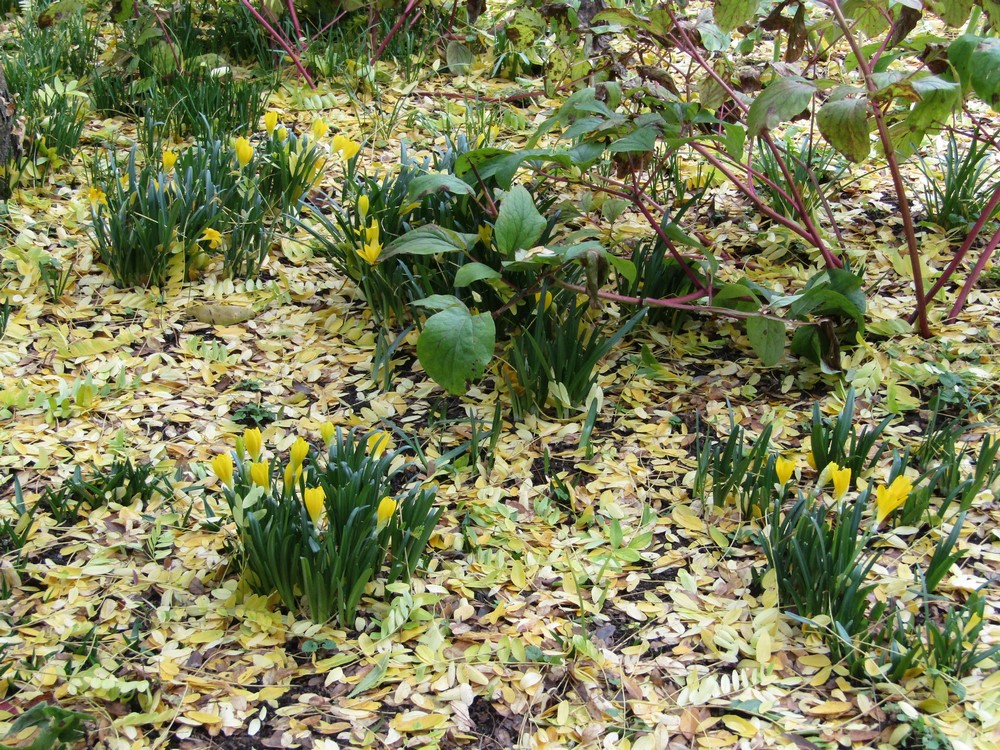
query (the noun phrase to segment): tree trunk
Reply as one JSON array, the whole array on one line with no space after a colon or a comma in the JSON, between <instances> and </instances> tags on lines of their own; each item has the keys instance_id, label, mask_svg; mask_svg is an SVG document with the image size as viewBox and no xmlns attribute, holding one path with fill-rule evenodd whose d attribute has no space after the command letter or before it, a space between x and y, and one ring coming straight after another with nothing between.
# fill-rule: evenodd
<instances>
[{"instance_id":1,"label":"tree trunk","mask_svg":"<svg viewBox=\"0 0 1000 750\"><path fill-rule=\"evenodd\" d=\"M20 156L20 140L16 132L16 108L12 96L8 90L4 74L3 60L0 56L0 200L7 200L11 194L8 165L15 161Z\"/></svg>"}]
</instances>

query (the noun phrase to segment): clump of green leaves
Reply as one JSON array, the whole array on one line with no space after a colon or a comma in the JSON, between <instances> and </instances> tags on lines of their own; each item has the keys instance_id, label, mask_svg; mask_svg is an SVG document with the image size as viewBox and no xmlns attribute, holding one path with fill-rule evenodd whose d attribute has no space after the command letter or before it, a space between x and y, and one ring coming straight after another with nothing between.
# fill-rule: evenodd
<instances>
[{"instance_id":1,"label":"clump of green leaves","mask_svg":"<svg viewBox=\"0 0 1000 750\"><path fill-rule=\"evenodd\" d=\"M604 333L609 323L602 321L593 323L588 320L588 304L579 302L573 293L554 294L544 288L537 300L534 317L520 332L512 337L506 355L507 363L502 372L510 396L515 418L519 419L528 414L537 414L551 410L557 418L566 418L586 409L594 401L599 403L602 397L597 384L599 363L641 320L646 311L641 310L623 323L611 334Z\"/></svg>"},{"instance_id":2,"label":"clump of green leaves","mask_svg":"<svg viewBox=\"0 0 1000 750\"><path fill-rule=\"evenodd\" d=\"M835 463L840 467L850 469L852 479L855 484L866 471L877 464L886 447L879 439L892 419L891 415L886 417L873 428L864 427L859 432L854 423L856 392L851 386L845 396L843 410L831 421L824 419L818 402L813 406L810 442L813 461L816 470L822 472L828 464Z\"/></svg>"},{"instance_id":3,"label":"clump of green leaves","mask_svg":"<svg viewBox=\"0 0 1000 750\"><path fill-rule=\"evenodd\" d=\"M716 441L699 429L697 467L694 480L694 494L704 501L710 494L713 506L722 507L731 502L736 502L745 518L762 515L769 506L777 481L776 458L767 451L774 425L768 423L757 440L748 442L745 429L735 422L734 414L729 410L729 434L723 439Z\"/></svg>"},{"instance_id":4,"label":"clump of green leaves","mask_svg":"<svg viewBox=\"0 0 1000 750\"><path fill-rule=\"evenodd\" d=\"M954 130L950 129L944 133L945 148L937 169L926 157L920 155L917 163L924 177L923 187L921 196L927 219L948 231L963 230L968 231L985 209L990 196L1000 185L1000 165L991 166L990 156L996 150L984 137L979 128L974 132L967 146L963 146Z\"/></svg>"},{"instance_id":5,"label":"clump of green leaves","mask_svg":"<svg viewBox=\"0 0 1000 750\"><path fill-rule=\"evenodd\" d=\"M38 504L49 512L60 525L74 524L83 508L93 510L112 502L128 506L136 501L143 510L149 508L155 500L173 498L173 488L169 477L159 471L155 463L142 461L134 462L129 458L115 458L110 465L103 467L92 464L86 472L79 466L75 467L73 473L57 488L46 487Z\"/></svg>"},{"instance_id":6,"label":"clump of green leaves","mask_svg":"<svg viewBox=\"0 0 1000 750\"><path fill-rule=\"evenodd\" d=\"M288 610L304 610L314 622L322 623L334 616L343 627L353 627L356 611L369 583L384 571L387 583L406 582L411 578L441 512L434 504L436 489L411 485L408 489L394 490L405 481L406 466L392 466L399 452L385 452L390 437L385 432L363 433L356 428L346 434L329 426L324 428L326 451L317 453L302 437L292 446L285 468L279 471L277 458L268 461L264 456L259 430L247 430L233 457L223 453L213 461L213 468L225 485L224 492L239 531L242 554L249 582L261 594L278 593Z\"/></svg>"}]
</instances>

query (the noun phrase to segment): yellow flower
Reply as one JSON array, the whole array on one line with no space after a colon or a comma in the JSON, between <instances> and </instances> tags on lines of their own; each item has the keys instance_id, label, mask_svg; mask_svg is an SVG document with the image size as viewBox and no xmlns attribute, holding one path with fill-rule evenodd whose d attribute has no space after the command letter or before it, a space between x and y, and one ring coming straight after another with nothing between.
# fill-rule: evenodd
<instances>
[{"instance_id":1,"label":"yellow flower","mask_svg":"<svg viewBox=\"0 0 1000 750\"><path fill-rule=\"evenodd\" d=\"M291 488L301 474L302 470L302 466L294 466L293 464L289 463L285 468L283 473L284 487L287 490Z\"/></svg>"},{"instance_id":2,"label":"yellow flower","mask_svg":"<svg viewBox=\"0 0 1000 750\"><path fill-rule=\"evenodd\" d=\"M366 218L370 205L370 199L365 193L358 197L357 207L358 213L363 224Z\"/></svg>"},{"instance_id":3,"label":"yellow flower","mask_svg":"<svg viewBox=\"0 0 1000 750\"><path fill-rule=\"evenodd\" d=\"M377 431L368 436L367 441L367 445L368 451L372 457L377 459L381 457L390 444L390 438L387 432L381 431Z\"/></svg>"},{"instance_id":4,"label":"yellow flower","mask_svg":"<svg viewBox=\"0 0 1000 750\"><path fill-rule=\"evenodd\" d=\"M380 225L374 218L365 231L365 240L367 244L379 245Z\"/></svg>"},{"instance_id":5,"label":"yellow flower","mask_svg":"<svg viewBox=\"0 0 1000 750\"><path fill-rule=\"evenodd\" d=\"M278 127L276 132L277 136L280 141L284 141L287 137L287 129L283 126Z\"/></svg>"},{"instance_id":6,"label":"yellow flower","mask_svg":"<svg viewBox=\"0 0 1000 750\"><path fill-rule=\"evenodd\" d=\"M325 445L329 446L335 436L336 428L334 424L327 422L320 425L320 433Z\"/></svg>"},{"instance_id":7,"label":"yellow flower","mask_svg":"<svg viewBox=\"0 0 1000 750\"><path fill-rule=\"evenodd\" d=\"M304 503L308 513L314 524L318 522L320 516L324 508L325 500L325 492L321 487L305 488L304 495Z\"/></svg>"},{"instance_id":8,"label":"yellow flower","mask_svg":"<svg viewBox=\"0 0 1000 750\"><path fill-rule=\"evenodd\" d=\"M102 204L107 206L107 200L105 192L99 186L92 186L88 192L88 197L91 204L96 205Z\"/></svg>"},{"instance_id":9,"label":"yellow flower","mask_svg":"<svg viewBox=\"0 0 1000 750\"><path fill-rule=\"evenodd\" d=\"M889 486L883 485L876 488L876 525L881 525L882 521L898 508L903 505L913 488L911 480L901 474Z\"/></svg>"},{"instance_id":10,"label":"yellow flower","mask_svg":"<svg viewBox=\"0 0 1000 750\"><path fill-rule=\"evenodd\" d=\"M265 113L264 120L265 128L268 135L272 135L277 125L278 119L278 114L275 110L270 110Z\"/></svg>"},{"instance_id":11,"label":"yellow flower","mask_svg":"<svg viewBox=\"0 0 1000 750\"><path fill-rule=\"evenodd\" d=\"M550 291L546 290L545 295L543 306L543 310L548 311L552 304L553 300L553 296ZM537 311L537 303L542 300L542 296L541 292L534 294Z\"/></svg>"},{"instance_id":12,"label":"yellow flower","mask_svg":"<svg viewBox=\"0 0 1000 750\"><path fill-rule=\"evenodd\" d=\"M324 137L329 131L329 126L323 119L317 119L313 121L310 129L313 136L318 140Z\"/></svg>"},{"instance_id":13,"label":"yellow flower","mask_svg":"<svg viewBox=\"0 0 1000 750\"><path fill-rule=\"evenodd\" d=\"M489 248L491 244L493 229L491 226L484 224L479 226L477 233L479 239L485 248Z\"/></svg>"},{"instance_id":14,"label":"yellow flower","mask_svg":"<svg viewBox=\"0 0 1000 750\"><path fill-rule=\"evenodd\" d=\"M356 250L357 254L365 260L369 265L374 266L378 261L381 251L381 246L377 244L366 244L361 248Z\"/></svg>"},{"instance_id":15,"label":"yellow flower","mask_svg":"<svg viewBox=\"0 0 1000 750\"><path fill-rule=\"evenodd\" d=\"M832 461L829 465L831 479L832 477L834 492L834 499L838 501L842 499L850 487L851 481L851 470L847 467L842 468Z\"/></svg>"},{"instance_id":16,"label":"yellow flower","mask_svg":"<svg viewBox=\"0 0 1000 750\"><path fill-rule=\"evenodd\" d=\"M811 450L806 457L807 464L815 471L817 468L816 460L814 455Z\"/></svg>"},{"instance_id":17,"label":"yellow flower","mask_svg":"<svg viewBox=\"0 0 1000 750\"><path fill-rule=\"evenodd\" d=\"M300 437L299 437L292 446L290 450L291 465L297 469L301 466L309 451L309 445L307 441Z\"/></svg>"},{"instance_id":18,"label":"yellow flower","mask_svg":"<svg viewBox=\"0 0 1000 750\"><path fill-rule=\"evenodd\" d=\"M333 143L333 149L342 155L345 160L350 160L360 151L361 144L353 141L345 136L339 134L334 136Z\"/></svg>"},{"instance_id":19,"label":"yellow flower","mask_svg":"<svg viewBox=\"0 0 1000 750\"><path fill-rule=\"evenodd\" d=\"M795 461L778 456L775 463L775 468L778 480L781 485L787 484L793 475L795 467Z\"/></svg>"},{"instance_id":20,"label":"yellow flower","mask_svg":"<svg viewBox=\"0 0 1000 750\"><path fill-rule=\"evenodd\" d=\"M263 488L267 488L269 484L269 466L267 461L250 463L250 476L253 484Z\"/></svg>"},{"instance_id":21,"label":"yellow flower","mask_svg":"<svg viewBox=\"0 0 1000 750\"><path fill-rule=\"evenodd\" d=\"M393 498L386 496L381 500L377 509L377 526L378 530L382 530L386 525L396 510L397 503Z\"/></svg>"},{"instance_id":22,"label":"yellow flower","mask_svg":"<svg viewBox=\"0 0 1000 750\"><path fill-rule=\"evenodd\" d=\"M214 457L211 462L211 466L214 474L228 487L232 487L233 481L234 465L231 457L227 452Z\"/></svg>"},{"instance_id":23,"label":"yellow flower","mask_svg":"<svg viewBox=\"0 0 1000 750\"><path fill-rule=\"evenodd\" d=\"M178 158L178 154L171 150L164 150L162 154L162 164L164 172L170 172L173 168Z\"/></svg>"},{"instance_id":24,"label":"yellow flower","mask_svg":"<svg viewBox=\"0 0 1000 750\"><path fill-rule=\"evenodd\" d=\"M243 435L244 444L247 451L251 458L255 461L260 459L262 448L262 435L259 428L246 428Z\"/></svg>"},{"instance_id":25,"label":"yellow flower","mask_svg":"<svg viewBox=\"0 0 1000 750\"><path fill-rule=\"evenodd\" d=\"M222 239L221 233L215 229L211 228L206 228L201 236L201 240L208 241L210 249L216 249L220 247Z\"/></svg>"},{"instance_id":26,"label":"yellow flower","mask_svg":"<svg viewBox=\"0 0 1000 750\"><path fill-rule=\"evenodd\" d=\"M234 148L238 162L241 166L245 166L250 162L253 157L254 150L249 140L244 137L238 137L234 143Z\"/></svg>"}]
</instances>

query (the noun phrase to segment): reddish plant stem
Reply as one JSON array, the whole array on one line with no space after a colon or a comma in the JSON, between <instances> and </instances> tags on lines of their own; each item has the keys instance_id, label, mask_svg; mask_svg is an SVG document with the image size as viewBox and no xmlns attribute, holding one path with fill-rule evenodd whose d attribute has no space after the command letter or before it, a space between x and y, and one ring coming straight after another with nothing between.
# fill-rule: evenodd
<instances>
[{"instance_id":1,"label":"reddish plant stem","mask_svg":"<svg viewBox=\"0 0 1000 750\"><path fill-rule=\"evenodd\" d=\"M384 52L387 45L399 30L407 18L422 0L409 0L403 11L397 19L393 26L379 45L373 56L373 60L378 61Z\"/></svg>"},{"instance_id":2,"label":"reddish plant stem","mask_svg":"<svg viewBox=\"0 0 1000 750\"><path fill-rule=\"evenodd\" d=\"M807 210L803 199L784 158L768 132L764 131L761 136L779 166L791 192L788 198L795 207L803 226L800 226L783 217L780 223L796 232L819 250L828 267L837 268L843 267L841 261L831 254ZM709 76L713 78L744 113L749 113L749 107L726 80L721 77L703 56L669 7L667 10L683 48ZM765 206L755 194L752 184L748 184L727 173L738 189L750 198L759 209L764 210ZM772 218L780 215L772 211ZM694 142L694 147L701 153Z\"/></svg>"},{"instance_id":3,"label":"reddish plant stem","mask_svg":"<svg viewBox=\"0 0 1000 750\"><path fill-rule=\"evenodd\" d=\"M347 15L348 11L342 11L332 20L319 29L309 40L311 44L322 35L326 31L340 20Z\"/></svg>"},{"instance_id":4,"label":"reddish plant stem","mask_svg":"<svg viewBox=\"0 0 1000 750\"><path fill-rule=\"evenodd\" d=\"M990 218L1000 205L1000 185L998 185L976 222L967 235L965 240L948 265L927 293L927 299L932 300L952 276L967 255L975 241ZM907 318L911 324L916 320L916 310Z\"/></svg>"},{"instance_id":5,"label":"reddish plant stem","mask_svg":"<svg viewBox=\"0 0 1000 750\"><path fill-rule=\"evenodd\" d=\"M907 245L916 301L916 319L920 335L925 338L932 337L927 313L928 299L924 288L922 271L920 265L920 253L905 184L900 171L891 135L882 112L873 100L878 89L872 77L872 70L857 40L850 32L850 27L838 0L822 0L832 11L838 25L844 33L855 56L870 98L872 111L898 201L900 216Z\"/></svg>"},{"instance_id":6,"label":"reddish plant stem","mask_svg":"<svg viewBox=\"0 0 1000 750\"><path fill-rule=\"evenodd\" d=\"M295 0L287 0L287 6L296 34L296 46L300 52L304 52L305 48L302 43L305 41L305 36L302 31L295 7Z\"/></svg>"},{"instance_id":7,"label":"reddish plant stem","mask_svg":"<svg viewBox=\"0 0 1000 750\"><path fill-rule=\"evenodd\" d=\"M640 298L609 292L597 291L598 298L620 303L632 305L643 305L651 307L660 307L685 311L697 314L709 314L738 319L743 319L759 317L776 320L787 326L794 327L805 324L765 313L745 311L707 306L694 305L689 303L707 296L704 292L693 292L673 299L659 298ZM553 280L560 287L582 294L590 294L586 287L557 279Z\"/></svg>"},{"instance_id":8,"label":"reddish plant stem","mask_svg":"<svg viewBox=\"0 0 1000 750\"><path fill-rule=\"evenodd\" d=\"M249 0L240 0L253 16L265 29L269 34L290 57L297 70L311 88L315 89L316 87L311 77L304 67L299 57L291 47L285 36L267 21L254 6Z\"/></svg>"},{"instance_id":9,"label":"reddish plant stem","mask_svg":"<svg viewBox=\"0 0 1000 750\"><path fill-rule=\"evenodd\" d=\"M976 265L965 282L947 318L948 322L954 322L965 305L968 297L990 259L1000 243L1000 228L998 228L991 237L987 245L983 250Z\"/></svg>"}]
</instances>

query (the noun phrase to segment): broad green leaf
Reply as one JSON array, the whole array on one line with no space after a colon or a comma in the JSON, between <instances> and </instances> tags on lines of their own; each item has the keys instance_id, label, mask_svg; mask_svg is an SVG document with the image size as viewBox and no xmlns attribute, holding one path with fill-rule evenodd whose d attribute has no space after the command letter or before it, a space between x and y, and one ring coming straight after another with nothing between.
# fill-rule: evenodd
<instances>
[{"instance_id":1,"label":"broad green leaf","mask_svg":"<svg viewBox=\"0 0 1000 750\"><path fill-rule=\"evenodd\" d=\"M803 78L797 77L780 78L769 85L752 103L748 116L748 136L756 137L762 130L769 130L801 113L807 108L816 89L815 85Z\"/></svg>"},{"instance_id":2,"label":"broad green leaf","mask_svg":"<svg viewBox=\"0 0 1000 750\"><path fill-rule=\"evenodd\" d=\"M717 0L713 5L713 12L716 23L722 31L730 31L737 28L747 21L754 17L757 6L757 0Z\"/></svg>"},{"instance_id":3,"label":"broad green leaf","mask_svg":"<svg viewBox=\"0 0 1000 750\"><path fill-rule=\"evenodd\" d=\"M930 128L937 126L950 119L953 112L961 103L961 85L938 76L931 75L911 80L912 90L921 99L912 108L906 119L906 123L912 131L922 134Z\"/></svg>"},{"instance_id":4,"label":"broad green leaf","mask_svg":"<svg viewBox=\"0 0 1000 750\"><path fill-rule=\"evenodd\" d=\"M780 321L770 318L755 316L747 319L746 323L748 338L753 349L765 366L769 367L778 363L783 355L785 346L785 327Z\"/></svg>"},{"instance_id":5,"label":"broad green leaf","mask_svg":"<svg viewBox=\"0 0 1000 750\"><path fill-rule=\"evenodd\" d=\"M389 243L383 250L379 260L383 260L396 255L430 255L440 253L456 252L468 249L477 240L477 235L467 234L462 234L434 225L425 225L414 229Z\"/></svg>"},{"instance_id":6,"label":"broad green leaf","mask_svg":"<svg viewBox=\"0 0 1000 750\"><path fill-rule=\"evenodd\" d=\"M609 146L608 151L612 153L652 152L655 146L655 141L658 133L655 128L647 126L640 128L613 142Z\"/></svg>"},{"instance_id":7,"label":"broad green leaf","mask_svg":"<svg viewBox=\"0 0 1000 750\"><path fill-rule=\"evenodd\" d=\"M501 274L492 268L482 263L476 262L464 264L458 271L455 276L454 285L457 288L465 287L477 281L485 279L495 279L500 278Z\"/></svg>"},{"instance_id":8,"label":"broad green leaf","mask_svg":"<svg viewBox=\"0 0 1000 750\"><path fill-rule=\"evenodd\" d=\"M760 303L753 291L743 284L732 283L723 285L712 297L712 305L745 312L752 312L760 309Z\"/></svg>"},{"instance_id":9,"label":"broad green leaf","mask_svg":"<svg viewBox=\"0 0 1000 750\"><path fill-rule=\"evenodd\" d=\"M411 183L407 192L406 201L411 202L418 201L425 196L433 193L444 192L460 195L474 195L474 189L466 182L453 175L444 173L424 174L414 179Z\"/></svg>"},{"instance_id":10,"label":"broad green leaf","mask_svg":"<svg viewBox=\"0 0 1000 750\"><path fill-rule=\"evenodd\" d=\"M817 113L817 124L821 133L832 146L852 162L861 162L868 158L871 145L868 126L868 103L866 98L855 99L829 100L822 105Z\"/></svg>"},{"instance_id":11,"label":"broad green leaf","mask_svg":"<svg viewBox=\"0 0 1000 750\"><path fill-rule=\"evenodd\" d=\"M954 28L963 25L967 20L974 4L972 0L925 0L925 3L933 13L937 15L949 26ZM921 9L918 4L917 10Z\"/></svg>"},{"instance_id":12,"label":"broad green leaf","mask_svg":"<svg viewBox=\"0 0 1000 750\"><path fill-rule=\"evenodd\" d=\"M533 247L540 237L547 223L535 206L531 194L522 185L515 185L502 201L494 229L494 236L498 247L501 252L508 255L519 249L527 249Z\"/></svg>"},{"instance_id":13,"label":"broad green leaf","mask_svg":"<svg viewBox=\"0 0 1000 750\"><path fill-rule=\"evenodd\" d=\"M495 325L490 314L473 314L463 305L455 305L436 313L427 319L417 342L417 357L430 378L454 395L460 395L466 392L468 381L473 381L481 377L493 354L495 346Z\"/></svg>"},{"instance_id":14,"label":"broad green leaf","mask_svg":"<svg viewBox=\"0 0 1000 750\"><path fill-rule=\"evenodd\" d=\"M994 110L1000 109L1000 38L982 38L964 34L949 45L948 55L949 60L958 72L964 88L970 88Z\"/></svg>"},{"instance_id":15,"label":"broad green leaf","mask_svg":"<svg viewBox=\"0 0 1000 750\"><path fill-rule=\"evenodd\" d=\"M411 304L424 308L438 311L448 309L452 307L464 307L464 304L458 298L453 295L435 294L415 301Z\"/></svg>"},{"instance_id":16,"label":"broad green leaf","mask_svg":"<svg viewBox=\"0 0 1000 750\"><path fill-rule=\"evenodd\" d=\"M450 72L454 75L463 75L467 74L475 58L473 52L464 44L455 40L453 40L448 43L446 50L446 63Z\"/></svg>"}]
</instances>

